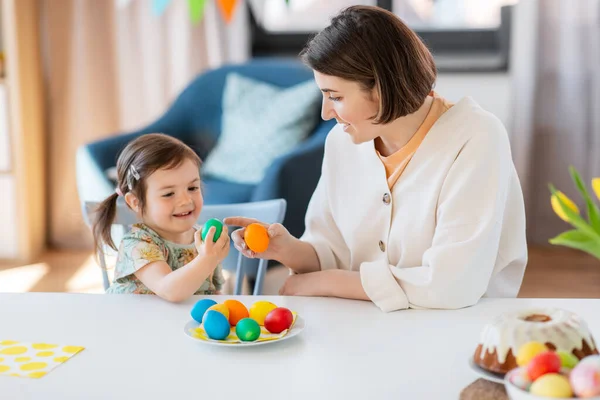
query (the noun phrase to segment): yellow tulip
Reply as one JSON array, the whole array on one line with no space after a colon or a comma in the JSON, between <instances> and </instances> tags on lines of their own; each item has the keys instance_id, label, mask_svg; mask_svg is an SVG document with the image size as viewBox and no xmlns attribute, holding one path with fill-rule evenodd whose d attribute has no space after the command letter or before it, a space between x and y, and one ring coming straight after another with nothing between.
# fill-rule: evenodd
<instances>
[{"instance_id":1,"label":"yellow tulip","mask_svg":"<svg viewBox=\"0 0 600 400\"><path fill-rule=\"evenodd\" d=\"M596 195L597 198L600 199L600 178L593 178L592 181L592 186L593 190Z\"/></svg>"},{"instance_id":2,"label":"yellow tulip","mask_svg":"<svg viewBox=\"0 0 600 400\"><path fill-rule=\"evenodd\" d=\"M579 214L579 210L575 203L570 199L563 193L557 190L556 195L552 195L551 200L551 204L554 211L563 221L569 222L569 219L566 214L561 207L561 205L558 200L557 195L567 207L575 213Z\"/></svg>"}]
</instances>

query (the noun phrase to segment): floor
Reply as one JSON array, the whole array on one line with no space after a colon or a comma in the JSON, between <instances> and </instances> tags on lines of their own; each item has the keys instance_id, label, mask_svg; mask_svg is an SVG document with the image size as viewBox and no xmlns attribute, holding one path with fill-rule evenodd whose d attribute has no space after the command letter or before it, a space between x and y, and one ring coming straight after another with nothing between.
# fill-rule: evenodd
<instances>
[{"instance_id":1,"label":"floor","mask_svg":"<svg viewBox=\"0 0 600 400\"><path fill-rule=\"evenodd\" d=\"M560 247L549 247L547 248L531 248L528 265L519 297L562 298L600 298L600 261L583 253ZM0 292L70 292L103 293L101 273L93 255L87 251L48 251L35 263L27 265L16 265L0 264ZM264 289L264 294L276 294L287 274L286 268L274 268L269 270ZM233 287L230 278L227 292Z\"/></svg>"}]
</instances>

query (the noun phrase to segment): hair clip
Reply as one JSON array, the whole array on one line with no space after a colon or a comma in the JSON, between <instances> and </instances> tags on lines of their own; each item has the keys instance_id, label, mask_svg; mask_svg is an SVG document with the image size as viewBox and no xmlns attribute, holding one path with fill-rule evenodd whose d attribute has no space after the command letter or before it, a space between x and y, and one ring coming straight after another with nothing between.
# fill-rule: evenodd
<instances>
[{"instance_id":1,"label":"hair clip","mask_svg":"<svg viewBox=\"0 0 600 400\"><path fill-rule=\"evenodd\" d=\"M120 188L117 187L115 191L117 195L122 197L123 195L123 194Z\"/></svg>"},{"instance_id":2,"label":"hair clip","mask_svg":"<svg viewBox=\"0 0 600 400\"><path fill-rule=\"evenodd\" d=\"M130 168L130 172L132 175L136 180L140 180L140 176L134 165L131 165Z\"/></svg>"}]
</instances>

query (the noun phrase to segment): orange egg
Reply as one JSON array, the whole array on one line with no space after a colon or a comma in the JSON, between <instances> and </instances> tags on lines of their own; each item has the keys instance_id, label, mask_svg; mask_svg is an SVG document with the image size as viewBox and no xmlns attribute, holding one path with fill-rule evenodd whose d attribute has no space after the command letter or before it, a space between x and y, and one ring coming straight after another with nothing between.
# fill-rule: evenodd
<instances>
[{"instance_id":1,"label":"orange egg","mask_svg":"<svg viewBox=\"0 0 600 400\"><path fill-rule=\"evenodd\" d=\"M229 299L231 300L227 300L222 304L226 305L229 310L229 322L231 326L236 326L238 322L242 319L249 317L249 313L245 305L238 301L233 299Z\"/></svg>"},{"instance_id":2,"label":"orange egg","mask_svg":"<svg viewBox=\"0 0 600 400\"><path fill-rule=\"evenodd\" d=\"M267 230L262 224L254 223L247 226L244 235L244 239L249 249L257 253L260 253L266 251L269 245L269 238Z\"/></svg>"}]
</instances>

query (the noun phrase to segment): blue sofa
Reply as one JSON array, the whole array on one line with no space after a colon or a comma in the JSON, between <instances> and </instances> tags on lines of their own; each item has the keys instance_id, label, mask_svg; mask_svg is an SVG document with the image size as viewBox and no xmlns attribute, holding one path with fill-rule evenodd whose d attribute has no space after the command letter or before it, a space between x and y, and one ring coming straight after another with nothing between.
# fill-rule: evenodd
<instances>
[{"instance_id":1,"label":"blue sofa","mask_svg":"<svg viewBox=\"0 0 600 400\"><path fill-rule=\"evenodd\" d=\"M221 131L222 97L226 75L232 72L283 87L288 87L313 78L312 72L295 59L255 59L243 64L226 66L206 72L195 78L158 120L135 132L120 134L79 147L77 158L77 179L79 195L82 202L101 200L114 191L114 185L105 172L115 166L118 155L125 145L134 138L146 133L161 132L178 138L194 149L201 158L205 159L218 140ZM225 204L283 198L288 202L284 224L293 235L300 236L304 230L304 219L308 203L320 176L325 137L336 121L315 121L316 127L307 139L290 152L274 161L269 167L263 180L257 185L242 184L220 180L209 176L203 177L205 189L205 204Z\"/></svg>"}]
</instances>

